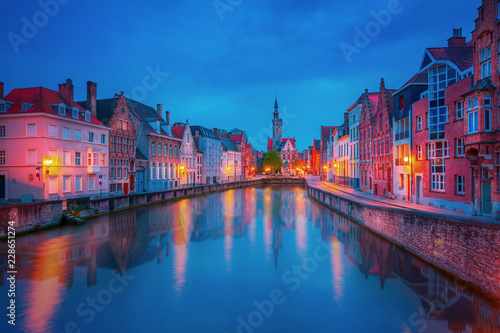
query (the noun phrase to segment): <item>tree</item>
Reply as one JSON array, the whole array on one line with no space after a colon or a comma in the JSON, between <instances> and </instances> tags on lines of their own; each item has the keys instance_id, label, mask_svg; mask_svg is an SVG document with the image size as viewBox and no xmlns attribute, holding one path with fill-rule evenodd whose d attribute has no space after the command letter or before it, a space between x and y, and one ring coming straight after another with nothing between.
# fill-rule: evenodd
<instances>
[{"instance_id":1,"label":"tree","mask_svg":"<svg viewBox=\"0 0 500 333\"><path fill-rule=\"evenodd\" d=\"M274 171L280 171L283 165L283 162L280 156L277 151L278 150L272 149L265 156L263 163L264 169L269 168Z\"/></svg>"}]
</instances>

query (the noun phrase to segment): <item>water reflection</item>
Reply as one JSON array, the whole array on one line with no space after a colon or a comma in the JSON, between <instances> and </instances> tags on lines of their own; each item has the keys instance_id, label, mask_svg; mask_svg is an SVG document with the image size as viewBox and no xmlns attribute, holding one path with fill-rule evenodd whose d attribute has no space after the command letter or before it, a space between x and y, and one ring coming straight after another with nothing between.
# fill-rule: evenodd
<instances>
[{"instance_id":1,"label":"water reflection","mask_svg":"<svg viewBox=\"0 0 500 333\"><path fill-rule=\"evenodd\" d=\"M83 226L60 228L17 238L18 282L18 329L33 332L51 332L63 328L68 316L85 326L80 317L73 318L78 301L106 286L112 270L123 276L131 272L151 285L152 289L167 295L161 302L175 314L151 314L159 324L149 329L171 327L175 333L182 321L184 331L190 332L188 314L198 310L198 303L209 301L213 310L203 323L197 331L235 331L234 318L247 310L253 299L281 285L280 274L295 262L301 262L312 253L316 239L328 244L331 251L326 270L311 274L311 282L305 281L300 296L289 295L287 315L269 317L269 328L262 326L262 331L273 331L273 322L283 324L283 318L298 318L307 327L318 327L317 332L329 331L329 316L316 317L310 302L318 302L335 317L341 331L352 326L348 318L375 312L382 317L392 318L385 332L500 332L500 307L497 300L463 284L359 225L308 199L300 188L253 188L230 191L102 216ZM353 299L360 304L372 297L382 297L376 301L381 304L383 298L411 310L405 315L391 315L391 308L353 308ZM7 291L6 274L7 244L3 241L0 245L0 264L2 275L0 292L5 295ZM110 309L99 324L118 320L122 315L119 302L109 304ZM111 326L98 326L97 321L83 327L89 331L109 331ZM136 295L132 292L123 296L126 304L145 298L145 293ZM217 317L226 312L234 315L224 319ZM2 321L0 328L4 332L7 324ZM170 303L176 301L178 308L173 308ZM134 330L124 325L122 331ZM309 318L316 318L315 323L308 322ZM299 326L287 330L293 333ZM197 315L204 316L205 309Z\"/></svg>"}]
</instances>

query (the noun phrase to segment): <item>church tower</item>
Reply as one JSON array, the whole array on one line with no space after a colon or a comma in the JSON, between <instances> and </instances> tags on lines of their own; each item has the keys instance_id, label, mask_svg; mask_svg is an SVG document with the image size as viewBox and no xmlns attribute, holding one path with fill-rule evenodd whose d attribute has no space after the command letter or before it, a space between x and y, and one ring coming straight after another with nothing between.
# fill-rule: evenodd
<instances>
[{"instance_id":1,"label":"church tower","mask_svg":"<svg viewBox=\"0 0 500 333\"><path fill-rule=\"evenodd\" d=\"M279 116L277 97L276 96L272 122L273 132L273 146L272 144L273 149L279 150L282 140L282 120Z\"/></svg>"}]
</instances>

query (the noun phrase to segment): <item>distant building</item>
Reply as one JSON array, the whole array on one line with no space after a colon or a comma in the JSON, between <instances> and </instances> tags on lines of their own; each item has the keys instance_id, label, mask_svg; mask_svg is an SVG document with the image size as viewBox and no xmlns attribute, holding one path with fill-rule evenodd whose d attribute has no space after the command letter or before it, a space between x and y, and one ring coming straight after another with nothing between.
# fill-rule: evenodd
<instances>
[{"instance_id":1,"label":"distant building","mask_svg":"<svg viewBox=\"0 0 500 333\"><path fill-rule=\"evenodd\" d=\"M320 178L325 181L328 177L327 176L331 171L332 166L328 162L327 156L328 154L328 142L332 142L331 137L332 139L333 131L337 126L321 126L320 147L320 165L322 166L320 169Z\"/></svg>"},{"instance_id":2,"label":"distant building","mask_svg":"<svg viewBox=\"0 0 500 333\"><path fill-rule=\"evenodd\" d=\"M242 155L234 143L229 139L223 136L218 136L222 144L221 174L221 178L222 182L230 182L242 180Z\"/></svg>"},{"instance_id":3,"label":"distant building","mask_svg":"<svg viewBox=\"0 0 500 333\"><path fill-rule=\"evenodd\" d=\"M332 147L333 151L332 155L333 163L333 182L339 185L344 186L351 186L350 177L351 174L350 169L350 160L349 137L349 126L347 117L345 117L345 121L342 125L337 127L333 133L333 143Z\"/></svg>"},{"instance_id":4,"label":"distant building","mask_svg":"<svg viewBox=\"0 0 500 333\"><path fill-rule=\"evenodd\" d=\"M198 149L203 153L202 172L203 175L202 184L214 184L222 182L221 173L222 144L219 138L215 135L213 130L200 126L191 126L191 132L195 139Z\"/></svg>"},{"instance_id":5,"label":"distant building","mask_svg":"<svg viewBox=\"0 0 500 333\"><path fill-rule=\"evenodd\" d=\"M367 89L360 99L362 102L362 106L359 129L360 133L359 141L360 151L360 162L359 166L360 170L360 191L372 194L373 186L372 152L372 123L374 120L373 115L375 114L378 103L379 93L369 93Z\"/></svg>"},{"instance_id":6,"label":"distant building","mask_svg":"<svg viewBox=\"0 0 500 333\"><path fill-rule=\"evenodd\" d=\"M133 121L136 132L136 154L138 161L136 168L136 192L151 191L160 191L180 187L179 152L182 139L177 137L171 130L170 119L170 111L165 111L165 120L163 117L162 105L158 103L156 109L133 100L126 98L127 105L131 111ZM147 162L145 163L139 163L139 159Z\"/></svg>"},{"instance_id":7,"label":"distant building","mask_svg":"<svg viewBox=\"0 0 500 333\"><path fill-rule=\"evenodd\" d=\"M11 199L20 199L24 195L28 195L27 200L56 200L81 196L97 196L108 191L109 128L105 127L96 117L95 110L86 110L74 101L74 88L72 82L69 78L65 83L59 85L59 90L55 91L41 87L13 89L7 96L3 96L3 83L0 83L0 200Z\"/></svg>"},{"instance_id":8,"label":"distant building","mask_svg":"<svg viewBox=\"0 0 500 333\"><path fill-rule=\"evenodd\" d=\"M311 147L310 158L310 172L315 175L319 175L320 163L320 140L316 140L314 137L313 142L313 146Z\"/></svg>"},{"instance_id":9,"label":"distant building","mask_svg":"<svg viewBox=\"0 0 500 333\"><path fill-rule=\"evenodd\" d=\"M350 168L352 171L352 177L354 180L354 188L359 189L360 175L360 170L359 166L360 160L360 148L359 141L360 125L360 121L362 106L362 100L358 99L352 106L347 109L349 120L349 138L350 142L349 146L350 152Z\"/></svg>"}]
</instances>

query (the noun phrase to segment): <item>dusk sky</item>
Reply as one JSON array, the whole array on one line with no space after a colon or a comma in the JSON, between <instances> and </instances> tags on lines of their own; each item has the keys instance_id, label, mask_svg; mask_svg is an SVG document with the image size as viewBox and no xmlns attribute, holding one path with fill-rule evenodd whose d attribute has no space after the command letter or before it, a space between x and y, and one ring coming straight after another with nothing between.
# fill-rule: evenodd
<instances>
[{"instance_id":1,"label":"dusk sky","mask_svg":"<svg viewBox=\"0 0 500 333\"><path fill-rule=\"evenodd\" d=\"M417 72L425 47L446 46L454 28L463 28L464 35L470 40L480 1L392 0L349 1L295 0L260 1L240 0L205 1L155 0L141 2L60 0L56 9L53 1L1 1L0 9L4 16L0 23L2 34L0 45L3 62L0 78L5 84L5 94L16 88L42 86L54 90L69 77L73 80L76 100L86 100L86 81L97 82L98 99L109 98L121 91L133 98L154 107L160 102L171 114L171 122L188 121L193 125L231 129L237 127L246 130L256 149L265 149L265 139L271 136L271 120L276 92L284 125L283 136L296 137L299 152L312 144L313 137L319 138L320 125L341 125L344 111L352 105L364 90L378 91L381 77L385 78L387 88L399 88ZM373 30L368 43L346 58L340 44L355 46L355 28L378 27L379 31ZM389 9L395 12L382 25L370 23L375 20L372 12ZM53 4L47 8L51 15L44 14L41 3ZM148 78L150 72L158 73Z\"/></svg>"}]
</instances>

